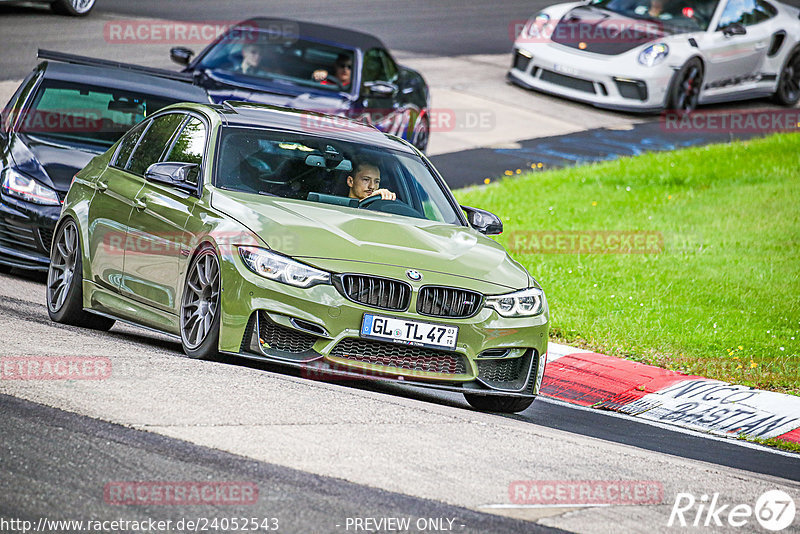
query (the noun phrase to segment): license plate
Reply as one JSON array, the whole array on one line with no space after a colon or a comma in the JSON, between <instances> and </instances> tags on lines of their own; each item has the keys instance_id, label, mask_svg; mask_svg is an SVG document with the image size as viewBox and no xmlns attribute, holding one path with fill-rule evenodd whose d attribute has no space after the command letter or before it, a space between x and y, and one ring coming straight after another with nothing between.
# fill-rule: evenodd
<instances>
[{"instance_id":1,"label":"license plate","mask_svg":"<svg viewBox=\"0 0 800 534\"><path fill-rule=\"evenodd\" d=\"M370 314L364 314L361 330L362 337L421 347L449 350L455 350L458 334L458 327Z\"/></svg>"},{"instance_id":2,"label":"license plate","mask_svg":"<svg viewBox=\"0 0 800 534\"><path fill-rule=\"evenodd\" d=\"M558 64L554 64L554 69L555 71L573 75L575 75L578 73L577 69L567 66Z\"/></svg>"}]
</instances>

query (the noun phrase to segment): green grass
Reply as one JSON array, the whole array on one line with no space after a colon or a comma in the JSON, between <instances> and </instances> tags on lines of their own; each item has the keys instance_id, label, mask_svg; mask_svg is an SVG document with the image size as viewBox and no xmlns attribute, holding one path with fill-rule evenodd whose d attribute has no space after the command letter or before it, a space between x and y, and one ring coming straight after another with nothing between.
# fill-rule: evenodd
<instances>
[{"instance_id":1,"label":"green grass","mask_svg":"<svg viewBox=\"0 0 800 534\"><path fill-rule=\"evenodd\" d=\"M628 230L661 232L664 250L656 254L513 254L545 288L551 312L552 338L597 351L679 371L786 393L800 394L800 154L800 134L785 134L752 141L692 148L675 152L657 153L588 166L524 174L485 185L455 191L461 204L483 207L501 216L506 230L497 240L507 246L514 231L613 231Z\"/></svg>"}]
</instances>

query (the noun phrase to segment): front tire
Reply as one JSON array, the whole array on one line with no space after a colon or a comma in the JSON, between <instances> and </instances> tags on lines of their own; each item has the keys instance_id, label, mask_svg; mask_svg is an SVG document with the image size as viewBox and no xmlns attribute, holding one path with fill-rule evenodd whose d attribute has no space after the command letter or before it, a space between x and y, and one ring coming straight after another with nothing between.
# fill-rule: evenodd
<instances>
[{"instance_id":1,"label":"front tire","mask_svg":"<svg viewBox=\"0 0 800 534\"><path fill-rule=\"evenodd\" d=\"M508 397L498 396L480 395L465 393L464 397L471 406L480 411L506 413L518 413L523 411L530 407L534 400L534 397Z\"/></svg>"},{"instance_id":2,"label":"front tire","mask_svg":"<svg viewBox=\"0 0 800 534\"><path fill-rule=\"evenodd\" d=\"M800 46L791 51L781 71L776 91L773 95L773 100L780 105L790 107L795 106L800 100Z\"/></svg>"},{"instance_id":3,"label":"front tire","mask_svg":"<svg viewBox=\"0 0 800 534\"><path fill-rule=\"evenodd\" d=\"M213 247L206 245L197 253L188 270L184 287L180 316L180 328L183 350L190 358L206 360L219 360L218 344L219 346L221 276L219 259Z\"/></svg>"},{"instance_id":4,"label":"front tire","mask_svg":"<svg viewBox=\"0 0 800 534\"><path fill-rule=\"evenodd\" d=\"M57 232L52 244L47 283L46 297L49 317L55 322L99 330L107 331L114 325L114 320L87 312L83 308L82 282L83 278L80 238L76 223L71 219L66 219Z\"/></svg>"},{"instance_id":5,"label":"front tire","mask_svg":"<svg viewBox=\"0 0 800 534\"><path fill-rule=\"evenodd\" d=\"M674 76L668 92L667 107L667 111L676 112L680 114L688 114L694 111L697 107L702 86L704 73L702 62L697 58L691 58Z\"/></svg>"},{"instance_id":6,"label":"front tire","mask_svg":"<svg viewBox=\"0 0 800 534\"><path fill-rule=\"evenodd\" d=\"M71 16L82 17L88 15L94 7L96 0L56 0L51 5L53 11L58 14Z\"/></svg>"}]
</instances>

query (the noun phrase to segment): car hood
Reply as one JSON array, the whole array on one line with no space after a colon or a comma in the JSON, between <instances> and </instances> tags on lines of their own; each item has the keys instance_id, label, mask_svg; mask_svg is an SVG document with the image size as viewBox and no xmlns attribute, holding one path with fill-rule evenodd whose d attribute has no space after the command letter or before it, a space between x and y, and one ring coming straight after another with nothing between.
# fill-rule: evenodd
<instances>
[{"instance_id":1,"label":"car hood","mask_svg":"<svg viewBox=\"0 0 800 534\"><path fill-rule=\"evenodd\" d=\"M654 21L632 18L606 10L582 6L568 11L559 21L552 33L551 40L556 43L583 51L606 55L619 55L644 44L673 34L676 30Z\"/></svg>"},{"instance_id":2,"label":"car hood","mask_svg":"<svg viewBox=\"0 0 800 534\"><path fill-rule=\"evenodd\" d=\"M16 133L11 142L11 155L17 169L26 174L62 193L68 190L74 175L88 164L91 159L105 150L87 145L77 146L73 144L67 145L51 138L32 134Z\"/></svg>"},{"instance_id":3,"label":"car hood","mask_svg":"<svg viewBox=\"0 0 800 534\"><path fill-rule=\"evenodd\" d=\"M527 271L511 258L502 246L470 228L372 211L253 194L214 190L212 197L212 206L246 226L275 250L315 266L337 272L347 271L370 272L370 265L388 265L422 271L441 273L481 282L478 286L486 292L488 283L500 290L526 288L530 282Z\"/></svg>"},{"instance_id":4,"label":"car hood","mask_svg":"<svg viewBox=\"0 0 800 534\"><path fill-rule=\"evenodd\" d=\"M265 80L263 84L249 84L220 72L205 71L205 83L207 92L214 103L221 103L227 100L232 100L274 105L284 107L308 111L313 111L331 114L341 114L349 109L349 98L340 93L312 91L302 87L287 83L271 82Z\"/></svg>"}]
</instances>

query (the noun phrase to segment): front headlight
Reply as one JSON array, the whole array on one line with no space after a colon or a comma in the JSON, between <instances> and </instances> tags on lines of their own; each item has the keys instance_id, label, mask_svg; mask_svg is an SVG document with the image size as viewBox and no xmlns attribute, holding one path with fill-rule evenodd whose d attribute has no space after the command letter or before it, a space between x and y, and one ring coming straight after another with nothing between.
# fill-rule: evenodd
<instances>
[{"instance_id":1,"label":"front headlight","mask_svg":"<svg viewBox=\"0 0 800 534\"><path fill-rule=\"evenodd\" d=\"M541 289L535 288L526 289L502 295L486 297L485 306L492 308L504 317L523 317L540 315L546 308L546 302L544 293Z\"/></svg>"},{"instance_id":2,"label":"front headlight","mask_svg":"<svg viewBox=\"0 0 800 534\"><path fill-rule=\"evenodd\" d=\"M665 44L661 43L657 43L649 46L640 52L638 59L639 63L646 66L653 66L659 63L665 59L669 52L669 47Z\"/></svg>"},{"instance_id":3,"label":"front headlight","mask_svg":"<svg viewBox=\"0 0 800 534\"><path fill-rule=\"evenodd\" d=\"M252 271L269 279L298 287L307 288L319 284L330 283L330 273L319 270L263 248L248 246L238 246L239 253L245 265Z\"/></svg>"},{"instance_id":4,"label":"front headlight","mask_svg":"<svg viewBox=\"0 0 800 534\"><path fill-rule=\"evenodd\" d=\"M61 204L56 191L18 172L12 168L7 168L3 174L2 190L7 195L33 203L43 205L59 205Z\"/></svg>"}]
</instances>

